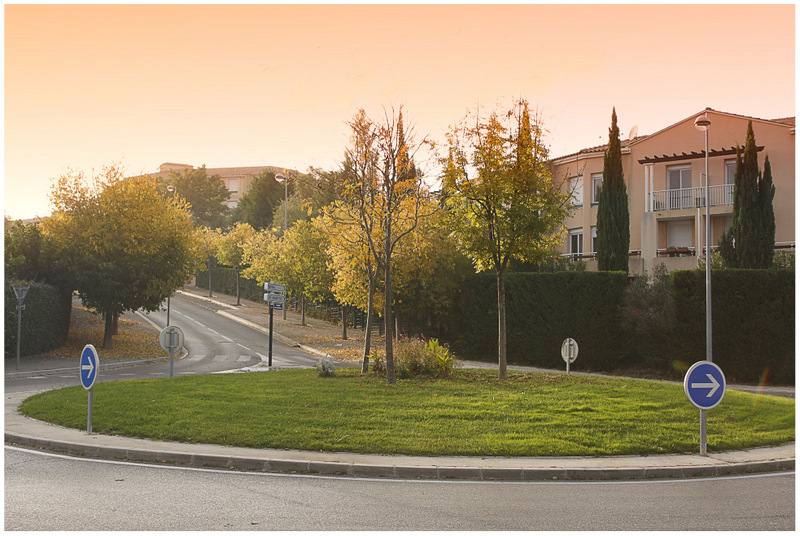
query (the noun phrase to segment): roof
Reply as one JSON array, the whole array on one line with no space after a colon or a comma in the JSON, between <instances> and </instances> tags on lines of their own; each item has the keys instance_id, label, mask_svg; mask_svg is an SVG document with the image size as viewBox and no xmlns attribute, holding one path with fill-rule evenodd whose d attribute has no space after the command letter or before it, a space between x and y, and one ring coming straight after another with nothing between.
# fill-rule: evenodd
<instances>
[{"instance_id":1,"label":"roof","mask_svg":"<svg viewBox=\"0 0 800 536\"><path fill-rule=\"evenodd\" d=\"M748 116L715 110L709 107L703 110L660 130L653 134L633 137L633 139L619 141L622 149L657 134L687 120L695 117L701 113L712 112L750 120L780 124L794 128L795 126L795 117L788 117L776 119L765 119ZM558 160L603 152L607 149L608 144L582 149L580 151L559 157L552 160Z\"/></svg>"}]
</instances>

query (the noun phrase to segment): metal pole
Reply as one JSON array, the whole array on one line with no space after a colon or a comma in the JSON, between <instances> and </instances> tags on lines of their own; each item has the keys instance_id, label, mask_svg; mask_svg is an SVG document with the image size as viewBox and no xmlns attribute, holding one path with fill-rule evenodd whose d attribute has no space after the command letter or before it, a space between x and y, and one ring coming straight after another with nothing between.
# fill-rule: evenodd
<instances>
[{"instance_id":1,"label":"metal pole","mask_svg":"<svg viewBox=\"0 0 800 536\"><path fill-rule=\"evenodd\" d=\"M710 181L709 172L709 155L708 128L705 129L705 172L706 182L705 186L706 222L706 264L705 268L706 288L706 359L712 362L712 315L711 292L711 230L710 207L710 190L709 185Z\"/></svg>"},{"instance_id":2,"label":"metal pole","mask_svg":"<svg viewBox=\"0 0 800 536\"><path fill-rule=\"evenodd\" d=\"M92 421L93 399L93 387L88 390L88 406L87 429L87 433L92 433Z\"/></svg>"},{"instance_id":3,"label":"metal pole","mask_svg":"<svg viewBox=\"0 0 800 536\"><path fill-rule=\"evenodd\" d=\"M166 317L166 321L168 327L170 324L170 296L168 296L167 319Z\"/></svg>"},{"instance_id":4,"label":"metal pole","mask_svg":"<svg viewBox=\"0 0 800 536\"><path fill-rule=\"evenodd\" d=\"M271 368L272 366L273 344L273 308L270 302L269 309L269 330L268 353L268 367Z\"/></svg>"},{"instance_id":5,"label":"metal pole","mask_svg":"<svg viewBox=\"0 0 800 536\"><path fill-rule=\"evenodd\" d=\"M700 409L700 456L707 456L707 433L706 410Z\"/></svg>"},{"instance_id":6,"label":"metal pole","mask_svg":"<svg viewBox=\"0 0 800 536\"><path fill-rule=\"evenodd\" d=\"M18 371L20 365L21 331L21 319L23 307L22 304L22 300L19 300L17 308L18 312L18 325L16 347L16 368Z\"/></svg>"},{"instance_id":7,"label":"metal pole","mask_svg":"<svg viewBox=\"0 0 800 536\"><path fill-rule=\"evenodd\" d=\"M174 338L177 336L177 333L171 332L169 334L170 362L170 377L173 377L174 363L174 351L176 346L175 344L176 342Z\"/></svg>"}]
</instances>

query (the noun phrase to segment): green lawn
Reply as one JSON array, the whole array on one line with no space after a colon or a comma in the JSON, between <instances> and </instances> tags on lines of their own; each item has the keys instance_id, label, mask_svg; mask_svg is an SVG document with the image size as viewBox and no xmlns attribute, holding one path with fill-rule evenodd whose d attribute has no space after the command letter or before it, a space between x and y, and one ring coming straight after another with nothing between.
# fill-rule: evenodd
<instances>
[{"instance_id":1,"label":"green lawn","mask_svg":"<svg viewBox=\"0 0 800 536\"><path fill-rule=\"evenodd\" d=\"M509 379L501 383L491 371L456 370L449 379L399 380L396 386L387 386L384 379L362 376L353 370L338 370L333 378L319 378L315 370L291 370L265 373L211 375L101 383L94 386L93 432L174 441L221 444L246 447L427 455L518 456L611 455L698 452L699 411L688 402L681 385L635 380L574 375L509 372ZM721 405L708 412L708 449L713 452L794 441L794 400L728 391ZM88 396L81 386L38 394L25 401L20 410L30 417L85 430Z\"/></svg>"}]
</instances>

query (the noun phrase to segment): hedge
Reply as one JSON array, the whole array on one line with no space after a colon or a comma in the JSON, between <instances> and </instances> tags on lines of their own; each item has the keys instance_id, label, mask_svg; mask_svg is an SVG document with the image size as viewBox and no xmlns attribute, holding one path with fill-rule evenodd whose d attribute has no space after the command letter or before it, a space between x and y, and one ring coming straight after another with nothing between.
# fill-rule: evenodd
<instances>
[{"instance_id":1,"label":"hedge","mask_svg":"<svg viewBox=\"0 0 800 536\"><path fill-rule=\"evenodd\" d=\"M785 270L712 270L712 338L713 360L721 367L729 382L763 382L793 385L795 372L795 289L794 272ZM673 272L671 276L676 302L675 338L680 350L680 358L689 364L705 359L705 272L700 270Z\"/></svg>"},{"instance_id":2,"label":"hedge","mask_svg":"<svg viewBox=\"0 0 800 536\"><path fill-rule=\"evenodd\" d=\"M570 336L579 343L579 356L570 369L580 370L610 371L622 364L628 356L624 350L628 338L620 326L620 305L628 276L623 272L556 272L552 273L508 273L506 277L507 355L508 363L553 368L566 367L559 352L562 342ZM448 341L462 358L484 360L497 356L497 307L496 276L492 274L479 274L466 281L462 295L459 335Z\"/></svg>"},{"instance_id":3,"label":"hedge","mask_svg":"<svg viewBox=\"0 0 800 536\"><path fill-rule=\"evenodd\" d=\"M28 285L29 290L23 302L24 308L22 315L22 332L20 348L20 356L36 355L54 349L66 343L68 335L72 301L71 293L62 291L56 287L42 283L26 281L5 280L5 358L16 357L17 331L18 324L17 307L18 301L13 289L13 285Z\"/></svg>"}]
</instances>

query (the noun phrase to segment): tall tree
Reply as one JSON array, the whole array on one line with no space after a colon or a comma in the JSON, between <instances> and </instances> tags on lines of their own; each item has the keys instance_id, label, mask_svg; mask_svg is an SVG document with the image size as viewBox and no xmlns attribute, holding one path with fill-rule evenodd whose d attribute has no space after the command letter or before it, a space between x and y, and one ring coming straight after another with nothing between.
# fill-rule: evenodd
<instances>
[{"instance_id":1,"label":"tall tree","mask_svg":"<svg viewBox=\"0 0 800 536\"><path fill-rule=\"evenodd\" d=\"M737 155L734 182L734 202L732 227L722 235L720 242L720 252L726 265L733 268L763 269L771 267L774 252L775 224L773 205L775 190L772 179L771 167L767 156L763 176L758 167L757 147L751 121L749 121L743 154L737 148Z\"/></svg>"},{"instance_id":2,"label":"tall tree","mask_svg":"<svg viewBox=\"0 0 800 536\"><path fill-rule=\"evenodd\" d=\"M272 171L265 170L252 180L249 190L239 201L232 213L232 221L246 223L257 230L268 228L272 225L276 207L284 198L284 186L275 179L276 174Z\"/></svg>"},{"instance_id":3,"label":"tall tree","mask_svg":"<svg viewBox=\"0 0 800 536\"><path fill-rule=\"evenodd\" d=\"M170 171L169 177L158 179L159 190L166 199L177 197L185 199L188 203L188 208L195 223L199 226L218 228L223 227L228 208L225 202L230 198L230 194L219 175L208 176L205 166L187 169L180 172ZM172 190L167 189L171 186Z\"/></svg>"},{"instance_id":4,"label":"tall tree","mask_svg":"<svg viewBox=\"0 0 800 536\"><path fill-rule=\"evenodd\" d=\"M392 324L392 260L398 244L414 230L423 216L422 208L427 197L427 192L422 180L422 175L414 163L414 155L424 142L417 144L405 130L402 109L397 113L385 113L384 121L380 123L370 120L361 109L350 124L356 144L348 148L345 158L351 163L350 174L345 173L345 190L350 190L357 207L356 216L361 222L364 238L375 261L383 270L384 282L384 321L388 329ZM385 349L386 357L387 383L394 384L396 380L393 356L393 338L387 335Z\"/></svg>"},{"instance_id":5,"label":"tall tree","mask_svg":"<svg viewBox=\"0 0 800 536\"><path fill-rule=\"evenodd\" d=\"M507 379L506 340L505 275L511 258L532 262L540 261L563 240L568 199L555 184L548 163L548 152L542 138L542 124L530 117L527 100L519 100L508 111L494 111L484 120L476 110L475 117L468 116L448 132L449 154L444 161L443 187L450 226L458 240L460 248L471 258L479 270L493 270L497 277L499 378Z\"/></svg>"},{"instance_id":6,"label":"tall tree","mask_svg":"<svg viewBox=\"0 0 800 536\"><path fill-rule=\"evenodd\" d=\"M42 233L53 249L52 255L71 273L84 304L105 316L104 349L113 346L114 320L125 311L141 309L153 311L188 279L202 260L202 241L192 222L185 204L180 200L166 201L157 193L155 181L145 177L124 179L121 168L111 166L104 169L91 186L87 185L83 175L72 173L58 178L51 191L52 216L42 221Z\"/></svg>"},{"instance_id":7,"label":"tall tree","mask_svg":"<svg viewBox=\"0 0 800 536\"><path fill-rule=\"evenodd\" d=\"M628 271L630 236L630 219L627 194L623 171L621 149L615 107L612 111L612 124L609 130L609 142L604 157L603 179L598 198L597 229L597 249L598 269L602 271Z\"/></svg>"}]
</instances>

